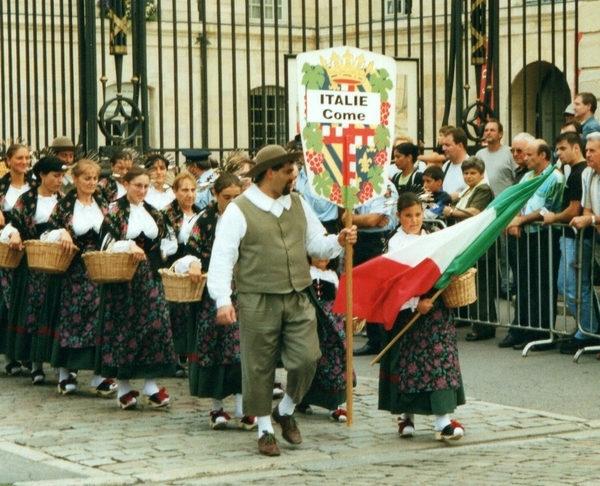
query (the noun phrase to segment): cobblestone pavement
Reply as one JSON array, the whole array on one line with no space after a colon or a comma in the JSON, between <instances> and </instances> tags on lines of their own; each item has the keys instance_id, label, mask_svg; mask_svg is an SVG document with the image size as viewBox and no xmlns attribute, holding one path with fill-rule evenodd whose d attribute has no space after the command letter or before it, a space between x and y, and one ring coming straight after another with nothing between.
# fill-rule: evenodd
<instances>
[{"instance_id":1,"label":"cobblestone pavement","mask_svg":"<svg viewBox=\"0 0 600 486\"><path fill-rule=\"evenodd\" d=\"M265 485L336 484L360 485L375 484L443 485L447 484L474 485L494 484L577 485L598 484L597 473L600 454L600 422L471 400L453 416L464 424L467 433L461 441L450 444L434 441L431 418L417 416L415 438L401 440L396 433L395 418L388 413L377 411L376 380L360 376L355 394L353 427L330 422L325 410L315 408L315 415L298 417L305 442L294 448L280 438L280 429L275 428L282 454L279 458L264 458L257 453L257 433L238 430L232 420L226 431L210 431L208 420L210 401L189 397L186 379L160 380L173 398L168 409L156 410L141 406L137 410L123 411L117 408L116 400L92 397L83 385L91 376L83 371L80 375L80 387L74 395L60 397L50 376L46 385L34 388L26 377L0 377L0 483L32 486L107 485L146 484L154 485L255 484ZM230 399L225 402L231 412L234 400Z\"/></svg>"}]
</instances>

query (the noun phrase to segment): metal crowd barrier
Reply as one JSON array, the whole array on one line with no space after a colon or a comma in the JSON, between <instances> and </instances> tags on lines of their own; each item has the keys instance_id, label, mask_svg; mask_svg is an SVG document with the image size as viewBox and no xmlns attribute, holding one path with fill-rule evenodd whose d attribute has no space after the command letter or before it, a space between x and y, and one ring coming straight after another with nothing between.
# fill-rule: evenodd
<instances>
[{"instance_id":1,"label":"metal crowd barrier","mask_svg":"<svg viewBox=\"0 0 600 486\"><path fill-rule=\"evenodd\" d=\"M597 233L589 228L589 233L578 232L574 239L567 241L564 235L571 231L567 225L542 225L537 223L533 232L522 233L520 238L502 235L477 263L476 267L478 271L477 286L478 301L472 305L459 309L457 319L475 324L487 325L496 328L521 329L532 333L532 339L523 350L522 355L526 356L533 346L558 343L571 338L578 329L587 337L598 339L599 346L590 346L578 351L573 358L576 363L583 352L600 351L600 336L598 326L600 311L600 302L593 286L595 268L600 262L600 247L596 246ZM573 262L560 268L561 254L568 250L575 253ZM568 271L573 269L573 293L566 292ZM502 288L502 276L512 283L512 290L506 294ZM587 294L587 301L582 312L582 297ZM599 248L595 264L593 254L595 248Z\"/></svg>"}]
</instances>

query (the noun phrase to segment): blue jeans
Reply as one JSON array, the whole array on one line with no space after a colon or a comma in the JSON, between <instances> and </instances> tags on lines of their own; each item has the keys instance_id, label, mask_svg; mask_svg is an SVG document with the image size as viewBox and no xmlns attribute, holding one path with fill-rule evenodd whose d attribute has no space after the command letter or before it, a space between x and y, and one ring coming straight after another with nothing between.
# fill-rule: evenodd
<instances>
[{"instance_id":1,"label":"blue jeans","mask_svg":"<svg viewBox=\"0 0 600 486\"><path fill-rule=\"evenodd\" d=\"M578 240L561 236L560 241L561 257L558 278L558 290L563 296L573 316L575 316L581 328L588 332L596 334L599 328L597 315L595 311L597 298L595 297L591 279L591 275L593 260L592 239L584 239L582 250L583 254L581 260L582 265L581 297L580 316L577 315L576 308L577 273L574 266L578 263ZM575 335L575 339L589 339L579 329Z\"/></svg>"}]
</instances>

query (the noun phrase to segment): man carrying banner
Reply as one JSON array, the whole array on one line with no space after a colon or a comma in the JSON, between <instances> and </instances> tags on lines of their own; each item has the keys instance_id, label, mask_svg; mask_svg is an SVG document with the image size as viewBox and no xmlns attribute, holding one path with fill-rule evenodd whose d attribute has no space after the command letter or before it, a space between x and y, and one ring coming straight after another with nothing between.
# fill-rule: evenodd
<instances>
[{"instance_id":1,"label":"man carrying banner","mask_svg":"<svg viewBox=\"0 0 600 486\"><path fill-rule=\"evenodd\" d=\"M235 322L237 317L231 303L231 281L234 274L238 294L244 407L248 414L257 415L259 434L258 447L261 454L275 456L280 454L270 418L273 386L277 363L280 356L288 375L286 395L272 413L273 419L281 425L283 438L291 444L299 444L303 440L293 415L295 407L305 395L311 384L320 354L315 309L304 290L313 284L306 254L324 258L332 258L339 255L346 243L354 244L357 238L356 227L344 229L337 235L326 235L325 229L302 198L290 192L294 176L294 161L303 155L298 152L287 152L278 145L267 145L256 154L256 165L247 175L254 178L255 184L229 205L217 226L214 250L209 268L208 289L218 306L217 319L222 325Z\"/></svg>"}]
</instances>

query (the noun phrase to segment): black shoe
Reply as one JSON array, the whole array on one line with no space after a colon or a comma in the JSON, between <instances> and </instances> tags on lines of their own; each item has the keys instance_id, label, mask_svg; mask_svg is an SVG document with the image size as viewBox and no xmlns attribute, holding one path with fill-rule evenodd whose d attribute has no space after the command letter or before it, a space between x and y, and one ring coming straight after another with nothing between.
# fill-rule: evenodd
<instances>
[{"instance_id":1,"label":"black shoe","mask_svg":"<svg viewBox=\"0 0 600 486\"><path fill-rule=\"evenodd\" d=\"M570 340L562 343L559 350L561 354L569 355L573 355L585 347L590 346L595 346L600 344L599 340L593 339L586 339L584 340L576 338L573 338Z\"/></svg>"},{"instance_id":2,"label":"black shoe","mask_svg":"<svg viewBox=\"0 0 600 486\"><path fill-rule=\"evenodd\" d=\"M503 340L498 343L498 347L501 348L505 348L514 347L515 345L519 345L523 342L528 342L521 339L516 338L515 336L509 333L510 334L507 334Z\"/></svg>"},{"instance_id":3,"label":"black shoe","mask_svg":"<svg viewBox=\"0 0 600 486\"><path fill-rule=\"evenodd\" d=\"M529 341L524 341L516 343L512 346L513 350L517 350L520 351L524 349L529 343Z\"/></svg>"},{"instance_id":4,"label":"black shoe","mask_svg":"<svg viewBox=\"0 0 600 486\"><path fill-rule=\"evenodd\" d=\"M353 351L353 355L355 356L359 356L376 355L380 352L380 349L367 343L362 347Z\"/></svg>"}]
</instances>

